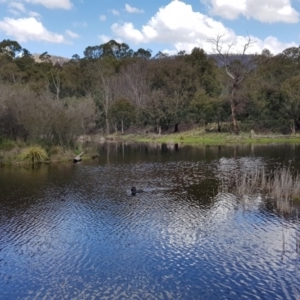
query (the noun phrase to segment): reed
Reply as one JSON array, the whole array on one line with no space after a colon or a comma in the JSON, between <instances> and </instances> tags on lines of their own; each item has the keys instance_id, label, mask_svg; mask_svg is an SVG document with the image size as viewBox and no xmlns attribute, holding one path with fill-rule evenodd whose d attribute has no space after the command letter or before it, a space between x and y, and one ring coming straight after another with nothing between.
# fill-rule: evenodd
<instances>
[{"instance_id":1,"label":"reed","mask_svg":"<svg viewBox=\"0 0 300 300\"><path fill-rule=\"evenodd\" d=\"M229 180L222 179L219 188L219 192L230 192L242 198L256 194L263 195L264 198L273 200L277 208L282 212L290 212L293 201L300 201L300 177L298 173L291 170L290 166L277 169L267 173L264 167L254 169L254 170L242 173L237 171L234 176Z\"/></svg>"}]
</instances>

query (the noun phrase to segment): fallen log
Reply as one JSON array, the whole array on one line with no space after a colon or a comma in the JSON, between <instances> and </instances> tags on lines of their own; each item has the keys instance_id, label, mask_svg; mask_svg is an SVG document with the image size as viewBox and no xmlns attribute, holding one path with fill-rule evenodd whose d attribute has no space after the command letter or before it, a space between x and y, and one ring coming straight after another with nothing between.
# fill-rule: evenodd
<instances>
[{"instance_id":1,"label":"fallen log","mask_svg":"<svg viewBox=\"0 0 300 300\"><path fill-rule=\"evenodd\" d=\"M83 152L81 153L74 158L73 157L73 162L76 163L82 160L81 156L85 153Z\"/></svg>"}]
</instances>

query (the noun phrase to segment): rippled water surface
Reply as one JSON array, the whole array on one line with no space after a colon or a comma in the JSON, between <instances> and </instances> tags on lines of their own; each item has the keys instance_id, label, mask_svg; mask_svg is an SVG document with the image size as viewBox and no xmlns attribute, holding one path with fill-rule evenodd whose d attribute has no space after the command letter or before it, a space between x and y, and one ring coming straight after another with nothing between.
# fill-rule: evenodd
<instances>
[{"instance_id":1,"label":"rippled water surface","mask_svg":"<svg viewBox=\"0 0 300 300\"><path fill-rule=\"evenodd\" d=\"M202 147L168 148L164 146L123 145L99 146L100 159L74 164L70 163L46 166L36 169L0 168L0 299L300 299L300 283L299 258L300 236L298 216L281 216L271 204L264 202L258 194L243 201L230 194L217 193L220 177L229 177L237 170L253 169L259 166L272 167L284 163L299 169L300 146L284 146ZM133 186L144 189L144 193L132 196L129 189Z\"/></svg>"}]
</instances>

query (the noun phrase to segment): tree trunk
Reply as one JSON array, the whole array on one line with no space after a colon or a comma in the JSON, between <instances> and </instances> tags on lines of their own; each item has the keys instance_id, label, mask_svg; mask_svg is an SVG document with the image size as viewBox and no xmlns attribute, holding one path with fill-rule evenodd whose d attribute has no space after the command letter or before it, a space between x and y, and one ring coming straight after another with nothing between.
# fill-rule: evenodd
<instances>
[{"instance_id":1,"label":"tree trunk","mask_svg":"<svg viewBox=\"0 0 300 300\"><path fill-rule=\"evenodd\" d=\"M158 135L161 135L161 125L158 125L157 128Z\"/></svg>"},{"instance_id":2,"label":"tree trunk","mask_svg":"<svg viewBox=\"0 0 300 300\"><path fill-rule=\"evenodd\" d=\"M220 132L221 132L221 123L218 117L217 122L217 131Z\"/></svg>"},{"instance_id":3,"label":"tree trunk","mask_svg":"<svg viewBox=\"0 0 300 300\"><path fill-rule=\"evenodd\" d=\"M118 132L118 128L117 123L114 123L114 127L116 134Z\"/></svg>"},{"instance_id":4,"label":"tree trunk","mask_svg":"<svg viewBox=\"0 0 300 300\"><path fill-rule=\"evenodd\" d=\"M236 122L235 108L233 103L231 103L231 112L232 116L233 130L235 134L238 134L237 121Z\"/></svg>"},{"instance_id":5,"label":"tree trunk","mask_svg":"<svg viewBox=\"0 0 300 300\"><path fill-rule=\"evenodd\" d=\"M180 124L177 123L175 124L174 133L177 133L179 130L178 125Z\"/></svg>"},{"instance_id":6,"label":"tree trunk","mask_svg":"<svg viewBox=\"0 0 300 300\"><path fill-rule=\"evenodd\" d=\"M231 111L233 127L234 134L238 135L238 130L236 118L235 107L234 101L235 91L235 86L233 86L231 96Z\"/></svg>"},{"instance_id":7,"label":"tree trunk","mask_svg":"<svg viewBox=\"0 0 300 300\"><path fill-rule=\"evenodd\" d=\"M124 122L122 118L121 123L121 132L123 136L124 133Z\"/></svg>"},{"instance_id":8,"label":"tree trunk","mask_svg":"<svg viewBox=\"0 0 300 300\"><path fill-rule=\"evenodd\" d=\"M106 118L106 133L108 136L110 131L109 128L109 121L107 117Z\"/></svg>"},{"instance_id":9,"label":"tree trunk","mask_svg":"<svg viewBox=\"0 0 300 300\"><path fill-rule=\"evenodd\" d=\"M294 121L291 125L292 136L293 135L295 135L296 131L296 121Z\"/></svg>"}]
</instances>

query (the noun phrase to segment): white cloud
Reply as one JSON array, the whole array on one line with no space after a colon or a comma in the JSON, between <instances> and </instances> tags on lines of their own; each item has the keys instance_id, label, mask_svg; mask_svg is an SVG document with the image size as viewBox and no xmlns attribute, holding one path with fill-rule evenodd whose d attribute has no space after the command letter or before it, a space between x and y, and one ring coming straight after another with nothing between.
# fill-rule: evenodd
<instances>
[{"instance_id":1,"label":"white cloud","mask_svg":"<svg viewBox=\"0 0 300 300\"><path fill-rule=\"evenodd\" d=\"M80 36L76 33L71 31L71 30L67 30L65 31L68 36L72 38L79 38Z\"/></svg>"},{"instance_id":2,"label":"white cloud","mask_svg":"<svg viewBox=\"0 0 300 300\"><path fill-rule=\"evenodd\" d=\"M71 9L73 5L72 4L70 0L24 0L28 3L35 4L40 4L46 7L46 8L53 9L57 9L55 8L62 9Z\"/></svg>"},{"instance_id":3,"label":"white cloud","mask_svg":"<svg viewBox=\"0 0 300 300\"><path fill-rule=\"evenodd\" d=\"M112 8L111 13L116 16L120 15L119 11L114 9L113 10Z\"/></svg>"},{"instance_id":4,"label":"white cloud","mask_svg":"<svg viewBox=\"0 0 300 300\"><path fill-rule=\"evenodd\" d=\"M119 36L123 36L128 39L136 43L150 42L149 41L146 36L140 31L134 28L134 25L131 23L126 23L123 25L122 26L116 23L112 25L112 28L113 32Z\"/></svg>"},{"instance_id":5,"label":"white cloud","mask_svg":"<svg viewBox=\"0 0 300 300\"><path fill-rule=\"evenodd\" d=\"M88 26L87 22L74 22L72 23L73 27L83 27L83 28Z\"/></svg>"},{"instance_id":6,"label":"white cloud","mask_svg":"<svg viewBox=\"0 0 300 300\"><path fill-rule=\"evenodd\" d=\"M21 12L25 13L26 11L25 7L23 3L16 2L12 2L7 5L11 8L15 9Z\"/></svg>"},{"instance_id":7,"label":"white cloud","mask_svg":"<svg viewBox=\"0 0 300 300\"><path fill-rule=\"evenodd\" d=\"M99 19L102 21L105 21L106 20L106 16L104 15L100 15Z\"/></svg>"},{"instance_id":8,"label":"white cloud","mask_svg":"<svg viewBox=\"0 0 300 300\"><path fill-rule=\"evenodd\" d=\"M145 12L141 9L136 8L129 5L130 4L125 4L125 10L130 13L143 13Z\"/></svg>"},{"instance_id":9,"label":"white cloud","mask_svg":"<svg viewBox=\"0 0 300 300\"><path fill-rule=\"evenodd\" d=\"M20 16L20 11L13 9L8 9L9 13L10 13L15 16Z\"/></svg>"},{"instance_id":10,"label":"white cloud","mask_svg":"<svg viewBox=\"0 0 300 300\"><path fill-rule=\"evenodd\" d=\"M112 39L111 37L104 35L100 35L98 36L100 40L102 43L106 43Z\"/></svg>"},{"instance_id":11,"label":"white cloud","mask_svg":"<svg viewBox=\"0 0 300 300\"><path fill-rule=\"evenodd\" d=\"M247 18L251 18L267 23L281 22L292 23L297 23L299 20L299 13L293 8L291 4L291 0L241 0L237 1L229 0L203 0L209 5L211 13L215 15L218 15L224 18L232 20L238 18L240 14Z\"/></svg>"},{"instance_id":12,"label":"white cloud","mask_svg":"<svg viewBox=\"0 0 300 300\"><path fill-rule=\"evenodd\" d=\"M41 15L37 12L33 11L29 11L28 14L30 17L39 18L41 18Z\"/></svg>"},{"instance_id":13,"label":"white cloud","mask_svg":"<svg viewBox=\"0 0 300 300\"><path fill-rule=\"evenodd\" d=\"M98 37L102 43L106 43L112 40L113 38L109 36L105 35L98 35ZM118 38L113 39L118 43L121 43L119 44L123 43L122 39Z\"/></svg>"},{"instance_id":14,"label":"white cloud","mask_svg":"<svg viewBox=\"0 0 300 300\"><path fill-rule=\"evenodd\" d=\"M6 35L13 36L17 41L21 42L25 42L29 40L38 41L45 41L55 43L61 43L66 42L63 36L59 34L53 33L49 31L45 28L41 22L32 17L28 18L22 18L16 19L8 18L4 18L3 21L0 21L0 31L5 31Z\"/></svg>"},{"instance_id":15,"label":"white cloud","mask_svg":"<svg viewBox=\"0 0 300 300\"><path fill-rule=\"evenodd\" d=\"M41 16L38 12L32 11L26 9L23 3L19 2L12 2L8 3L8 5L9 9L7 10L12 14L16 16L19 16L21 13L26 14L31 17L37 18L41 18ZM0 0L0 3L4 1L5 3L5 0Z\"/></svg>"},{"instance_id":16,"label":"white cloud","mask_svg":"<svg viewBox=\"0 0 300 300\"><path fill-rule=\"evenodd\" d=\"M248 35L244 37L236 35L232 29L226 27L220 22L198 12L194 12L191 6L181 1L176 0L163 7L150 19L146 25L142 26L141 30L135 28L132 23L126 23L122 24L116 23L111 27L114 34L126 40L137 44L155 42L165 44L172 44L174 48L167 50L168 52L185 50L189 53L194 47L198 47L202 48L209 53L213 52L213 45L207 40L223 34L222 42L229 44L234 43L236 52L240 52L248 39ZM295 45L295 43L281 43L276 37L269 36L264 41L252 36L251 40L256 41L253 46L249 49L248 53L260 53L262 49L267 48L273 53L278 53L287 48Z\"/></svg>"}]
</instances>

